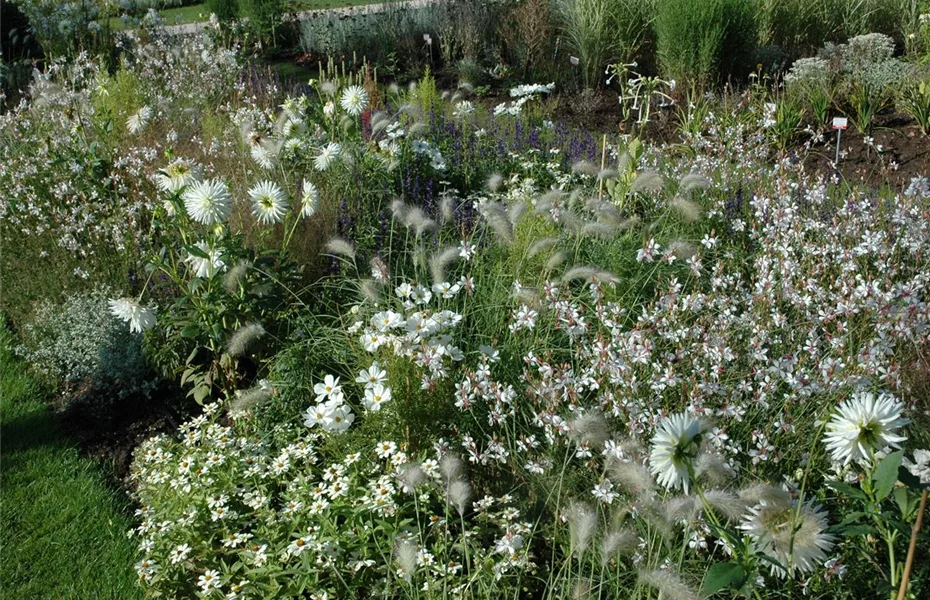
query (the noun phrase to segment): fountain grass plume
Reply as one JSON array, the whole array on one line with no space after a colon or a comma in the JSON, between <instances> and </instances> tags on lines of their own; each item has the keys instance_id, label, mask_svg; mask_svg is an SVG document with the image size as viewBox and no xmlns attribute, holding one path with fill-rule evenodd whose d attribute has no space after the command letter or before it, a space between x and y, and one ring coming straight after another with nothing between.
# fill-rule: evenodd
<instances>
[{"instance_id":1,"label":"fountain grass plume","mask_svg":"<svg viewBox=\"0 0 930 600\"><path fill-rule=\"evenodd\" d=\"M239 292L241 286L246 280L246 276L251 264L247 261L241 261L228 270L223 279L223 286L226 291L231 294L235 294Z\"/></svg>"},{"instance_id":2,"label":"fountain grass plume","mask_svg":"<svg viewBox=\"0 0 930 600\"><path fill-rule=\"evenodd\" d=\"M630 185L630 192L660 191L664 185L664 181L659 173L652 171L644 171L637 175Z\"/></svg>"},{"instance_id":3,"label":"fountain grass plume","mask_svg":"<svg viewBox=\"0 0 930 600\"><path fill-rule=\"evenodd\" d=\"M686 222L695 222L701 219L702 210L699 205L692 201L680 196L677 196L670 201L670 206L678 212Z\"/></svg>"},{"instance_id":4,"label":"fountain grass plume","mask_svg":"<svg viewBox=\"0 0 930 600\"><path fill-rule=\"evenodd\" d=\"M326 243L325 248L331 254L345 257L351 260L355 260L355 250L351 243L342 238L336 237L332 238Z\"/></svg>"},{"instance_id":5,"label":"fountain grass plume","mask_svg":"<svg viewBox=\"0 0 930 600\"><path fill-rule=\"evenodd\" d=\"M569 506L566 514L569 530L571 549L572 554L579 560L589 546L597 527L597 513L591 509L588 505L578 502L572 502Z\"/></svg>"},{"instance_id":6,"label":"fountain grass plume","mask_svg":"<svg viewBox=\"0 0 930 600\"><path fill-rule=\"evenodd\" d=\"M432 255L429 262L432 278L434 284L440 284L446 282L446 275L445 271L446 267L460 258L460 248L456 246L450 246Z\"/></svg>"},{"instance_id":7,"label":"fountain grass plume","mask_svg":"<svg viewBox=\"0 0 930 600\"><path fill-rule=\"evenodd\" d=\"M527 257L532 258L540 254L548 251L555 247L560 241L558 237L546 237L535 241L530 245L527 251Z\"/></svg>"},{"instance_id":8,"label":"fountain grass plume","mask_svg":"<svg viewBox=\"0 0 930 600\"><path fill-rule=\"evenodd\" d=\"M238 357L244 355L249 348L266 333L264 327L258 323L249 323L236 330L230 338L227 347L227 353L233 357Z\"/></svg>"},{"instance_id":9,"label":"fountain grass plume","mask_svg":"<svg viewBox=\"0 0 930 600\"><path fill-rule=\"evenodd\" d=\"M639 537L634 531L627 529L618 529L609 532L603 536L600 546L600 556L602 565L608 565L610 561L619 556L628 556L634 554L638 547L639 541Z\"/></svg>"},{"instance_id":10,"label":"fountain grass plume","mask_svg":"<svg viewBox=\"0 0 930 600\"><path fill-rule=\"evenodd\" d=\"M638 571L638 579L641 584L652 588L658 591L664 600L700 600L700 596L684 581L681 575L670 570L662 569L647 570L643 569Z\"/></svg>"}]
</instances>

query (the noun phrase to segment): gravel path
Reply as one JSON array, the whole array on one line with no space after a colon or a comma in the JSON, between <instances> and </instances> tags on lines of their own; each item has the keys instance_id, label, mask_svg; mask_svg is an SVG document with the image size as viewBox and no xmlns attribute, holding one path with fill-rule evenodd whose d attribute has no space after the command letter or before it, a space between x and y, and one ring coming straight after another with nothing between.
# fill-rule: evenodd
<instances>
[{"instance_id":1,"label":"gravel path","mask_svg":"<svg viewBox=\"0 0 930 600\"><path fill-rule=\"evenodd\" d=\"M327 15L347 16L379 13L390 8L420 8L436 2L438 0L403 0L405 1L388 2L373 4L340 7L325 9L319 9L299 12L289 18L299 21L309 20L314 17L326 14ZM186 35L195 34L210 26L208 21L194 23L166 26L165 30L169 33L179 35Z\"/></svg>"}]
</instances>

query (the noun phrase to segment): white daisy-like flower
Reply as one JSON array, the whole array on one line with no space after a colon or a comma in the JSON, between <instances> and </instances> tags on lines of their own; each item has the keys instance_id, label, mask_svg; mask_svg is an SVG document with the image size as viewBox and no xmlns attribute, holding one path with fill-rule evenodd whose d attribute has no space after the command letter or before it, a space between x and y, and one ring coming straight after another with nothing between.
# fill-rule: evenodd
<instances>
[{"instance_id":1,"label":"white daisy-like flower","mask_svg":"<svg viewBox=\"0 0 930 600\"><path fill-rule=\"evenodd\" d=\"M149 123L153 113L152 109L148 106L143 106L129 117L126 122L126 126L129 133L134 135L143 131Z\"/></svg>"},{"instance_id":2,"label":"white daisy-like flower","mask_svg":"<svg viewBox=\"0 0 930 600\"><path fill-rule=\"evenodd\" d=\"M453 110L453 117L461 119L475 112L475 108L473 103L467 100L462 100L456 104Z\"/></svg>"},{"instance_id":3,"label":"white daisy-like flower","mask_svg":"<svg viewBox=\"0 0 930 600\"><path fill-rule=\"evenodd\" d=\"M177 193L193 182L199 175L198 171L194 165L189 161L184 159L176 159L155 175L155 181L158 188L164 192L169 193Z\"/></svg>"},{"instance_id":4,"label":"white daisy-like flower","mask_svg":"<svg viewBox=\"0 0 930 600\"><path fill-rule=\"evenodd\" d=\"M268 144L262 143L257 143L251 147L250 152L252 159L261 167L265 169L270 169L274 167L275 163L276 153L273 148L270 148Z\"/></svg>"},{"instance_id":5,"label":"white daisy-like flower","mask_svg":"<svg viewBox=\"0 0 930 600\"><path fill-rule=\"evenodd\" d=\"M252 213L261 224L276 224L283 220L289 207L285 194L278 185L270 181L262 181L251 188L248 193L253 202Z\"/></svg>"},{"instance_id":6,"label":"white daisy-like flower","mask_svg":"<svg viewBox=\"0 0 930 600\"><path fill-rule=\"evenodd\" d=\"M201 278L208 278L225 270L226 265L222 258L224 257L221 249L211 248L205 241L201 241L193 245L206 255L206 258L190 253L186 260L191 266L195 276Z\"/></svg>"},{"instance_id":7,"label":"white daisy-like flower","mask_svg":"<svg viewBox=\"0 0 930 600\"><path fill-rule=\"evenodd\" d=\"M702 425L698 420L683 412L669 417L660 424L651 442L652 447L649 460L651 472L656 476L659 483L669 489L681 489L688 494L693 463L700 449L702 438Z\"/></svg>"},{"instance_id":8,"label":"white daisy-like flower","mask_svg":"<svg viewBox=\"0 0 930 600\"><path fill-rule=\"evenodd\" d=\"M923 449L918 449L913 451L913 461L905 457L902 463L914 477L918 478L921 484L930 484L930 451Z\"/></svg>"},{"instance_id":9,"label":"white daisy-like flower","mask_svg":"<svg viewBox=\"0 0 930 600\"><path fill-rule=\"evenodd\" d=\"M314 166L319 171L326 171L340 155L341 151L341 146L335 142L331 142L320 149L320 152L314 160Z\"/></svg>"},{"instance_id":10,"label":"white daisy-like flower","mask_svg":"<svg viewBox=\"0 0 930 600\"><path fill-rule=\"evenodd\" d=\"M229 217L232 209L232 199L225 183L216 179L202 181L194 181L185 191L182 197L184 201L186 210L192 219L205 225L211 225L223 222Z\"/></svg>"},{"instance_id":11,"label":"white daisy-like flower","mask_svg":"<svg viewBox=\"0 0 930 600\"><path fill-rule=\"evenodd\" d=\"M349 114L355 116L360 115L368 105L369 98L366 90L362 86L354 85L345 89L341 98L341 107Z\"/></svg>"},{"instance_id":12,"label":"white daisy-like flower","mask_svg":"<svg viewBox=\"0 0 930 600\"><path fill-rule=\"evenodd\" d=\"M319 207L319 190L310 180L304 180L302 185L301 208L301 215L305 218L311 218L317 211Z\"/></svg>"},{"instance_id":13,"label":"white daisy-like flower","mask_svg":"<svg viewBox=\"0 0 930 600\"><path fill-rule=\"evenodd\" d=\"M749 509L749 513L745 515L739 528L752 538L755 550L777 561L781 566L769 564L772 574L781 577L788 575L793 576L797 572L806 573L814 570L824 563L834 542L834 536L824 531L828 525L826 512L811 502L804 503L799 509L797 499L790 502L764 501Z\"/></svg>"},{"instance_id":14,"label":"white daisy-like flower","mask_svg":"<svg viewBox=\"0 0 930 600\"><path fill-rule=\"evenodd\" d=\"M111 314L129 323L131 332L135 333L142 332L154 326L156 322L156 318L154 309L142 306L135 300L128 298L122 298L120 299L111 299L108 301Z\"/></svg>"},{"instance_id":15,"label":"white daisy-like flower","mask_svg":"<svg viewBox=\"0 0 930 600\"><path fill-rule=\"evenodd\" d=\"M869 392L858 392L838 406L826 428L826 433L823 440L834 461L841 462L845 465L853 461L869 464L873 453L887 447L900 448L900 442L906 441L906 437L897 435L896 430L909 423L908 419L902 418L903 404L890 394L882 393L877 396Z\"/></svg>"}]
</instances>

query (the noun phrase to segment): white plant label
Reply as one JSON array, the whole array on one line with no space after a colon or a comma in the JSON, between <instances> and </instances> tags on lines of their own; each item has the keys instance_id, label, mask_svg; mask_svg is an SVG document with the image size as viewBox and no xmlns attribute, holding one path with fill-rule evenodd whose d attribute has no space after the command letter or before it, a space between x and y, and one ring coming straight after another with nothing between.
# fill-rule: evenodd
<instances>
[{"instance_id":1,"label":"white plant label","mask_svg":"<svg viewBox=\"0 0 930 600\"><path fill-rule=\"evenodd\" d=\"M832 123L833 129L842 130L847 129L848 125L848 119L844 117L834 117Z\"/></svg>"}]
</instances>

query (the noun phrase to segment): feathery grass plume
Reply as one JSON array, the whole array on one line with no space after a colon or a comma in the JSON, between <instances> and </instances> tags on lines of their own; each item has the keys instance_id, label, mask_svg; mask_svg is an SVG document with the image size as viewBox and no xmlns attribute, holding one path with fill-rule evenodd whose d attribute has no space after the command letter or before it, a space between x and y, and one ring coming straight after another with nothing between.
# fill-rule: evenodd
<instances>
[{"instance_id":1,"label":"feathery grass plume","mask_svg":"<svg viewBox=\"0 0 930 600\"><path fill-rule=\"evenodd\" d=\"M355 251L353 246L347 241L338 237L333 237L325 244L325 249L332 254L346 257L352 260L355 260Z\"/></svg>"},{"instance_id":2,"label":"feathery grass plume","mask_svg":"<svg viewBox=\"0 0 930 600\"><path fill-rule=\"evenodd\" d=\"M527 209L527 205L523 202L515 202L509 207L508 214L508 220L510 221L511 225L515 227L518 223Z\"/></svg>"},{"instance_id":3,"label":"feathery grass plume","mask_svg":"<svg viewBox=\"0 0 930 600\"><path fill-rule=\"evenodd\" d=\"M713 509L716 513L721 514L731 521L738 521L745 514L748 504L734 494L721 489L710 489L705 492L704 496L707 502Z\"/></svg>"},{"instance_id":4,"label":"feathery grass plume","mask_svg":"<svg viewBox=\"0 0 930 600\"><path fill-rule=\"evenodd\" d=\"M382 287L380 283L372 279L365 279L360 281L360 290L363 296L374 304L379 304L382 299Z\"/></svg>"},{"instance_id":5,"label":"feathery grass plume","mask_svg":"<svg viewBox=\"0 0 930 600\"><path fill-rule=\"evenodd\" d=\"M618 529L609 532L604 536L600 544L601 558L601 564L606 565L613 559L618 556L623 556L632 555L637 549L639 542L639 538L637 534L631 530L627 529Z\"/></svg>"},{"instance_id":6,"label":"feathery grass plume","mask_svg":"<svg viewBox=\"0 0 930 600\"><path fill-rule=\"evenodd\" d=\"M440 471L448 483L449 482L458 479L463 470L463 464L456 454L448 453L440 459Z\"/></svg>"},{"instance_id":7,"label":"feathery grass plume","mask_svg":"<svg viewBox=\"0 0 930 600\"><path fill-rule=\"evenodd\" d=\"M660 191L664 185L664 181L659 173L652 171L644 171L638 174L630 185L630 192Z\"/></svg>"},{"instance_id":8,"label":"feathery grass plume","mask_svg":"<svg viewBox=\"0 0 930 600\"><path fill-rule=\"evenodd\" d=\"M440 203L440 215L443 224L450 223L454 223L456 219L455 212L456 207L455 204L455 198L452 196L447 194L442 196Z\"/></svg>"},{"instance_id":9,"label":"feathery grass plume","mask_svg":"<svg viewBox=\"0 0 930 600\"><path fill-rule=\"evenodd\" d=\"M690 522L694 517L700 507L700 500L698 497L687 495L689 496L676 496L669 499L663 507L665 512L665 518L670 522L678 522L685 521Z\"/></svg>"},{"instance_id":10,"label":"feathery grass plume","mask_svg":"<svg viewBox=\"0 0 930 600\"><path fill-rule=\"evenodd\" d=\"M787 491L782 488L763 483L757 483L746 487L738 491L738 497L749 504L757 504L763 502L770 504L788 505L791 501L791 498Z\"/></svg>"},{"instance_id":11,"label":"feathery grass plume","mask_svg":"<svg viewBox=\"0 0 930 600\"><path fill-rule=\"evenodd\" d=\"M394 552L394 559L397 566L403 575L408 581L412 578L416 571L418 550L413 544L406 540L399 540L395 543Z\"/></svg>"},{"instance_id":12,"label":"feathery grass plume","mask_svg":"<svg viewBox=\"0 0 930 600\"><path fill-rule=\"evenodd\" d=\"M510 221L506 213L502 211L490 211L484 216L492 230L496 235L499 242L505 245L509 245L513 243L514 239L512 223Z\"/></svg>"},{"instance_id":13,"label":"feathery grass plume","mask_svg":"<svg viewBox=\"0 0 930 600\"><path fill-rule=\"evenodd\" d=\"M349 132L355 124L357 122L353 118L347 115L343 115L340 121L340 128L345 132Z\"/></svg>"},{"instance_id":14,"label":"feathery grass plume","mask_svg":"<svg viewBox=\"0 0 930 600\"><path fill-rule=\"evenodd\" d=\"M458 100L462 99L462 95L460 93L456 92L451 95L450 99L450 103L455 104ZM448 96L449 92L447 91L443 93Z\"/></svg>"},{"instance_id":15,"label":"feathery grass plume","mask_svg":"<svg viewBox=\"0 0 930 600\"><path fill-rule=\"evenodd\" d=\"M421 121L417 121L408 127L408 136L415 137L425 133L428 131L428 126L425 122Z\"/></svg>"},{"instance_id":16,"label":"feathery grass plume","mask_svg":"<svg viewBox=\"0 0 930 600\"><path fill-rule=\"evenodd\" d=\"M408 206L406 211L404 214L404 221L405 226L419 230L426 222L430 220L428 216L422 208L413 206Z\"/></svg>"},{"instance_id":17,"label":"feathery grass plume","mask_svg":"<svg viewBox=\"0 0 930 600\"><path fill-rule=\"evenodd\" d=\"M532 243L528 249L527 254L528 258L532 258L553 248L559 243L559 238L553 237L545 237Z\"/></svg>"},{"instance_id":18,"label":"feathery grass plume","mask_svg":"<svg viewBox=\"0 0 930 600\"><path fill-rule=\"evenodd\" d=\"M446 282L446 275L445 271L446 267L460 258L460 249L456 246L450 246L437 253L434 253L430 259L430 269L434 284L438 284Z\"/></svg>"},{"instance_id":19,"label":"feathery grass plume","mask_svg":"<svg viewBox=\"0 0 930 600\"><path fill-rule=\"evenodd\" d=\"M430 218L426 218L424 219L420 219L413 222L414 227L416 236L419 237L426 233L436 230L437 226L436 222Z\"/></svg>"},{"instance_id":20,"label":"feathery grass plume","mask_svg":"<svg viewBox=\"0 0 930 600\"><path fill-rule=\"evenodd\" d=\"M447 490L448 500L456 509L460 516L463 516L468 502L471 497L472 492L471 487L465 480L457 479L449 484Z\"/></svg>"},{"instance_id":21,"label":"feathery grass plume","mask_svg":"<svg viewBox=\"0 0 930 600\"><path fill-rule=\"evenodd\" d=\"M712 183L708 178L702 175L692 173L683 176L679 183L679 193L688 197L696 190L701 189L706 189L711 187Z\"/></svg>"},{"instance_id":22,"label":"feathery grass plume","mask_svg":"<svg viewBox=\"0 0 930 600\"><path fill-rule=\"evenodd\" d=\"M597 176L597 180L601 181L616 178L618 174L616 170L610 168L606 168L598 171Z\"/></svg>"},{"instance_id":23,"label":"feathery grass plume","mask_svg":"<svg viewBox=\"0 0 930 600\"><path fill-rule=\"evenodd\" d=\"M531 287L521 286L519 289L515 289L512 295L514 299L524 303L530 306L538 306L540 298L540 294L536 289Z\"/></svg>"},{"instance_id":24,"label":"feathery grass plume","mask_svg":"<svg viewBox=\"0 0 930 600\"><path fill-rule=\"evenodd\" d=\"M552 254L546 262L545 267L545 271L552 271L559 267L567 258L566 252L561 251L557 251Z\"/></svg>"},{"instance_id":25,"label":"feathery grass plume","mask_svg":"<svg viewBox=\"0 0 930 600\"><path fill-rule=\"evenodd\" d=\"M615 226L607 223L599 222L587 222L582 226L581 233L584 236L607 238L613 237L617 230Z\"/></svg>"},{"instance_id":26,"label":"feathery grass plume","mask_svg":"<svg viewBox=\"0 0 930 600\"><path fill-rule=\"evenodd\" d=\"M633 166L633 159L628 151L624 151L618 158L617 169L620 172L629 172Z\"/></svg>"},{"instance_id":27,"label":"feathery grass plume","mask_svg":"<svg viewBox=\"0 0 930 600\"><path fill-rule=\"evenodd\" d=\"M619 227L624 220L624 215L616 206L609 202L596 202L588 207L596 214L598 220L615 228Z\"/></svg>"},{"instance_id":28,"label":"feathery grass plume","mask_svg":"<svg viewBox=\"0 0 930 600\"><path fill-rule=\"evenodd\" d=\"M410 211L411 207L399 199L394 199L391 204L390 207L393 219L406 224L407 215Z\"/></svg>"},{"instance_id":29,"label":"feathery grass plume","mask_svg":"<svg viewBox=\"0 0 930 600\"><path fill-rule=\"evenodd\" d=\"M427 478L426 474L418 464L414 463L408 463L399 469L398 478L402 484L405 492L411 493L417 488L427 482Z\"/></svg>"},{"instance_id":30,"label":"feathery grass plume","mask_svg":"<svg viewBox=\"0 0 930 600\"><path fill-rule=\"evenodd\" d=\"M588 578L584 578L576 582L572 590L572 600L590 600L592 596L592 581Z\"/></svg>"},{"instance_id":31,"label":"feathery grass plume","mask_svg":"<svg viewBox=\"0 0 930 600\"><path fill-rule=\"evenodd\" d=\"M252 264L244 260L237 263L235 266L228 270L224 277L223 284L224 289L230 294L234 294L239 291L240 285L244 283L248 270Z\"/></svg>"},{"instance_id":32,"label":"feathery grass plume","mask_svg":"<svg viewBox=\"0 0 930 600\"><path fill-rule=\"evenodd\" d=\"M596 271L594 267L582 265L578 265L570 267L566 270L562 277L562 280L565 284L578 279L589 280L595 275Z\"/></svg>"},{"instance_id":33,"label":"feathery grass plume","mask_svg":"<svg viewBox=\"0 0 930 600\"><path fill-rule=\"evenodd\" d=\"M263 336L266 332L263 326L258 323L249 323L239 328L230 338L227 348L227 352L230 356L235 357L242 356L254 342Z\"/></svg>"},{"instance_id":34,"label":"feathery grass plume","mask_svg":"<svg viewBox=\"0 0 930 600\"><path fill-rule=\"evenodd\" d=\"M600 448L609 437L610 433L608 426L601 412L597 410L585 410L569 421L569 435L577 442L586 443L596 448Z\"/></svg>"},{"instance_id":35,"label":"feathery grass plume","mask_svg":"<svg viewBox=\"0 0 930 600\"><path fill-rule=\"evenodd\" d=\"M589 546L597 527L597 513L584 503L576 502L572 502L569 506L567 512L567 518L572 552L579 560Z\"/></svg>"},{"instance_id":36,"label":"feathery grass plume","mask_svg":"<svg viewBox=\"0 0 930 600\"><path fill-rule=\"evenodd\" d=\"M273 395L272 390L269 386L258 386L248 390L238 391L230 401L228 407L229 416L235 418L241 417L251 410L264 402Z\"/></svg>"},{"instance_id":37,"label":"feathery grass plume","mask_svg":"<svg viewBox=\"0 0 930 600\"><path fill-rule=\"evenodd\" d=\"M579 160L572 164L571 169L573 173L578 173L594 177L598 175L599 169L595 165L588 161L584 160Z\"/></svg>"},{"instance_id":38,"label":"feathery grass plume","mask_svg":"<svg viewBox=\"0 0 930 600\"><path fill-rule=\"evenodd\" d=\"M325 81L320 84L320 90L323 94L330 95L335 95L338 89L335 83L330 81Z\"/></svg>"},{"instance_id":39,"label":"feathery grass plume","mask_svg":"<svg viewBox=\"0 0 930 600\"><path fill-rule=\"evenodd\" d=\"M391 122L389 118L382 112L377 112L372 116L371 123L371 135L375 136L382 132Z\"/></svg>"},{"instance_id":40,"label":"feathery grass plume","mask_svg":"<svg viewBox=\"0 0 930 600\"><path fill-rule=\"evenodd\" d=\"M681 260L687 260L697 254L698 250L696 246L686 241L676 240L669 245L669 252L677 258Z\"/></svg>"},{"instance_id":41,"label":"feathery grass plume","mask_svg":"<svg viewBox=\"0 0 930 600\"><path fill-rule=\"evenodd\" d=\"M500 188L503 182L503 176L498 173L492 173L488 178L485 184L485 186L489 191L493 192L497 192Z\"/></svg>"},{"instance_id":42,"label":"feathery grass plume","mask_svg":"<svg viewBox=\"0 0 930 600\"><path fill-rule=\"evenodd\" d=\"M670 206L678 212L686 222L695 222L700 220L702 211L699 205L690 200L684 198L680 196L677 196L670 201Z\"/></svg>"},{"instance_id":43,"label":"feathery grass plume","mask_svg":"<svg viewBox=\"0 0 930 600\"><path fill-rule=\"evenodd\" d=\"M586 222L581 217L571 210L563 210L558 213L558 221L562 226L566 230L575 236L580 235Z\"/></svg>"},{"instance_id":44,"label":"feathery grass plume","mask_svg":"<svg viewBox=\"0 0 930 600\"><path fill-rule=\"evenodd\" d=\"M648 470L641 464L637 462L617 461L612 461L608 466L608 477L613 481L624 488L640 496L650 494L654 488L654 483Z\"/></svg>"},{"instance_id":45,"label":"feathery grass plume","mask_svg":"<svg viewBox=\"0 0 930 600\"><path fill-rule=\"evenodd\" d=\"M613 273L602 269L598 269L594 274L593 279L601 283L611 285L615 285L620 282L620 278Z\"/></svg>"},{"instance_id":46,"label":"feathery grass plume","mask_svg":"<svg viewBox=\"0 0 930 600\"><path fill-rule=\"evenodd\" d=\"M678 573L663 569L657 569L653 570L638 570L638 577L639 582L660 592L660 596L665 600L700 600L700 596L688 586Z\"/></svg>"},{"instance_id":47,"label":"feathery grass plume","mask_svg":"<svg viewBox=\"0 0 930 600\"><path fill-rule=\"evenodd\" d=\"M634 215L619 223L617 227L619 231L628 231L639 225L641 221L641 219L638 215Z\"/></svg>"},{"instance_id":48,"label":"feathery grass plume","mask_svg":"<svg viewBox=\"0 0 930 600\"><path fill-rule=\"evenodd\" d=\"M714 452L705 452L700 454L694 464L695 474L696 478L703 478L713 485L719 485L733 478L735 474L732 468L721 455Z\"/></svg>"},{"instance_id":49,"label":"feathery grass plume","mask_svg":"<svg viewBox=\"0 0 930 600\"><path fill-rule=\"evenodd\" d=\"M466 95L471 94L474 90L473 84L467 81L460 81L458 84L457 89L464 93Z\"/></svg>"},{"instance_id":50,"label":"feathery grass plume","mask_svg":"<svg viewBox=\"0 0 930 600\"><path fill-rule=\"evenodd\" d=\"M422 113L422 106L418 103L407 103L400 106L398 112L402 114L407 114L414 117L419 117Z\"/></svg>"},{"instance_id":51,"label":"feathery grass plume","mask_svg":"<svg viewBox=\"0 0 930 600\"><path fill-rule=\"evenodd\" d=\"M556 189L550 189L537 199L534 204L534 208L538 213L543 214L549 213L553 207L559 205L562 199L567 196L566 192Z\"/></svg>"}]
</instances>

